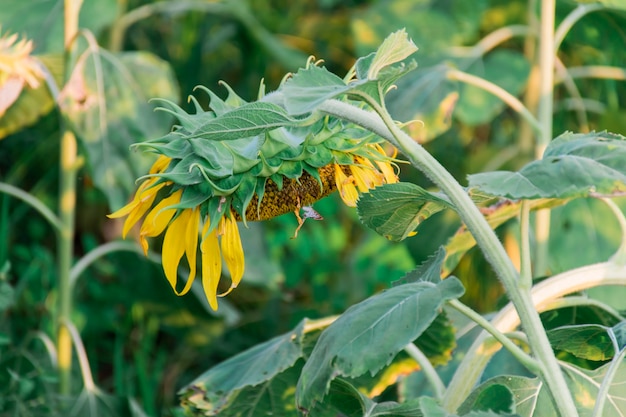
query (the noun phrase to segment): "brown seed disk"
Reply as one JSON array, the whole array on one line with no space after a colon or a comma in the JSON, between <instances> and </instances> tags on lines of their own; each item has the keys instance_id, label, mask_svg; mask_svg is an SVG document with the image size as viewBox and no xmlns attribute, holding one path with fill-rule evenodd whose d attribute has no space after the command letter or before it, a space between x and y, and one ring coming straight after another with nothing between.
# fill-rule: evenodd
<instances>
[{"instance_id":1,"label":"brown seed disk","mask_svg":"<svg viewBox=\"0 0 626 417\"><path fill-rule=\"evenodd\" d=\"M276 184L270 179L267 180L263 197L260 206L258 206L258 195L254 195L246 211L246 219L252 221L258 221L267 220L289 212L293 212L299 208L310 205L333 192L337 189L333 163L318 169L322 185L312 176L308 172L303 172L302 176L297 180L284 178L282 190L279 190ZM237 213L235 216L237 220L241 220Z\"/></svg>"}]
</instances>

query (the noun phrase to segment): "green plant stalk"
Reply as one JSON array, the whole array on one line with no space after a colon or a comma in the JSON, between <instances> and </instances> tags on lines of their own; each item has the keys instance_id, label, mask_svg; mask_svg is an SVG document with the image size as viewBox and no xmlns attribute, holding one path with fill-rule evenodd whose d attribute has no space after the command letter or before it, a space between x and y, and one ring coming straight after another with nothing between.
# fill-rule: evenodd
<instances>
[{"instance_id":1,"label":"green plant stalk","mask_svg":"<svg viewBox=\"0 0 626 417\"><path fill-rule=\"evenodd\" d=\"M7 194L23 201L33 208L35 210L46 220L47 220L57 233L61 231L61 221L59 217L38 199L34 197L29 193L9 184L0 183L0 192Z\"/></svg>"},{"instance_id":2,"label":"green plant stalk","mask_svg":"<svg viewBox=\"0 0 626 417\"><path fill-rule=\"evenodd\" d=\"M72 132L66 130L63 134L61 143L60 172L59 211L61 223L61 230L58 236L58 261L58 289L59 293L58 300L59 305L58 320L57 350L59 357L59 390L62 395L69 395L71 390L70 383L72 356L72 340L66 324L70 322L72 309L72 294L70 282L70 272L72 265L73 245L76 196L76 160L77 150L76 139Z\"/></svg>"},{"instance_id":3,"label":"green plant stalk","mask_svg":"<svg viewBox=\"0 0 626 417\"><path fill-rule=\"evenodd\" d=\"M524 331L528 334L531 348L542 368L541 374L553 397L561 416L574 417L578 415L574 402L557 362L538 314L534 309L529 291L522 291L517 287L519 275L494 232L466 192L444 167L420 145L398 127L386 110L369 96L361 96L379 114L377 115L336 100L329 100L320 105L319 110L336 117L343 118L368 129L394 143L413 165L428 176L449 198L455 207L457 212L482 250L488 262L492 265L521 317ZM453 408L443 400L447 411L454 412L458 404Z\"/></svg>"},{"instance_id":4,"label":"green plant stalk","mask_svg":"<svg viewBox=\"0 0 626 417\"><path fill-rule=\"evenodd\" d=\"M564 18L556 30L554 36L554 53L557 53L566 35L574 25L574 24L587 14L599 10L605 9L606 6L599 4L581 4Z\"/></svg>"},{"instance_id":5,"label":"green plant stalk","mask_svg":"<svg viewBox=\"0 0 626 417\"><path fill-rule=\"evenodd\" d=\"M626 266L617 265L612 262L606 262L583 267L562 273L549 278L534 286L531 292L533 303L538 313L561 307L565 304L559 301L566 295L605 285L617 285L626 286ZM502 347L489 342L490 336L489 332L483 331L475 340L457 369L448 387L444 401L444 405L448 408L457 408L463 402L479 379L492 356ZM515 330L520 324L520 318L510 302L491 321L492 325L502 333L509 333Z\"/></svg>"},{"instance_id":6,"label":"green plant stalk","mask_svg":"<svg viewBox=\"0 0 626 417\"><path fill-rule=\"evenodd\" d=\"M403 349L407 354L418 363L425 377L430 384L434 391L435 397L439 400L442 398L445 391L445 386L435 369L424 353L416 346L412 343L410 343Z\"/></svg>"},{"instance_id":7,"label":"green plant stalk","mask_svg":"<svg viewBox=\"0 0 626 417\"><path fill-rule=\"evenodd\" d=\"M596 401L592 415L592 417L604 417L604 407L606 403L609 391L621 365L622 365L623 361L626 356L626 348L622 348L612 360L602 382L597 396Z\"/></svg>"},{"instance_id":8,"label":"green plant stalk","mask_svg":"<svg viewBox=\"0 0 626 417\"><path fill-rule=\"evenodd\" d=\"M545 149L552 138L553 98L555 62L554 36L555 18L555 0L541 0L541 7L539 45L539 86L538 119L540 126L540 131L535 148L535 158L540 159L543 155ZM546 274L548 270L550 213L548 209L536 211L535 220L535 231L536 241L534 261L534 268L535 274L540 275Z\"/></svg>"},{"instance_id":9,"label":"green plant stalk","mask_svg":"<svg viewBox=\"0 0 626 417\"><path fill-rule=\"evenodd\" d=\"M73 132L68 129L67 124L63 123L61 128L59 188L59 210L60 230L57 237L58 287L57 348L58 355L59 393L63 396L68 396L71 392L72 338L67 324L71 323L72 301L72 295L70 283L70 272L72 264L74 231L75 231L76 186L77 160L77 141ZM83 0L64 0L64 35L65 61L69 63L69 57L72 44L78 31L79 12ZM68 73L65 80L69 79Z\"/></svg>"},{"instance_id":10,"label":"green plant stalk","mask_svg":"<svg viewBox=\"0 0 626 417\"><path fill-rule=\"evenodd\" d=\"M605 79L625 81L626 79L626 69L619 67L596 65L588 65L590 66L572 67L568 68L568 74L572 79L585 78L590 78ZM554 81L558 84L564 81L564 80L561 76Z\"/></svg>"},{"instance_id":11,"label":"green plant stalk","mask_svg":"<svg viewBox=\"0 0 626 417\"><path fill-rule=\"evenodd\" d=\"M480 88L490 93L499 98L511 108L515 111L538 133L542 131L542 128L539 122L523 104L520 100L502 88L484 79L458 70L451 69L446 72L447 79L451 80L463 82Z\"/></svg>"},{"instance_id":12,"label":"green plant stalk","mask_svg":"<svg viewBox=\"0 0 626 417\"><path fill-rule=\"evenodd\" d=\"M532 286L532 266L530 252L531 252L530 245L530 203L528 200L524 200L521 205L520 212L520 238L521 242L520 247L520 276L519 287L525 290L530 290Z\"/></svg>"},{"instance_id":13,"label":"green plant stalk","mask_svg":"<svg viewBox=\"0 0 626 417\"><path fill-rule=\"evenodd\" d=\"M456 299L448 301L448 305L467 317L484 329L509 351L520 363L533 373L537 373L541 370L539 365L536 360L531 357L511 341L505 334L501 332L486 319L482 316Z\"/></svg>"}]
</instances>

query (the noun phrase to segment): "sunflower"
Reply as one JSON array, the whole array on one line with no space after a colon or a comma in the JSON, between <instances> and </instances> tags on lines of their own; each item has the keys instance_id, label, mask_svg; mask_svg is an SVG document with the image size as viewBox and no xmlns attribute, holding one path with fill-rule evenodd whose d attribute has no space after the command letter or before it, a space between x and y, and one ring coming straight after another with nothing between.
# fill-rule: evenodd
<instances>
[{"instance_id":1,"label":"sunflower","mask_svg":"<svg viewBox=\"0 0 626 417\"><path fill-rule=\"evenodd\" d=\"M377 139L346 128L335 121L325 120L314 134L294 129L281 128L255 137L235 140L219 140L205 139L197 132L202 123L196 119L210 114L212 118L220 115L220 111L188 114L172 103L167 103L182 123L163 138L140 144L161 154L139 186L134 198L125 206L111 214L110 218L126 217L123 227L123 238L140 219L139 239L145 254L149 247L148 239L163 234L162 263L165 276L177 295L182 295L188 292L197 274L198 246L200 247L201 277L206 297L211 307L217 309L217 298L231 292L240 282L244 273L244 255L237 222L267 220L289 212L295 213L298 221L296 234L307 218L321 218L309 205L337 190L347 206L355 207L359 195L383 184L397 182L393 156L388 156ZM240 98L221 101L212 95L212 106L224 112L241 104ZM179 291L177 270L184 257L188 266L190 275L183 289ZM225 292L217 294L222 272L222 263L229 269L231 284Z\"/></svg>"},{"instance_id":2,"label":"sunflower","mask_svg":"<svg viewBox=\"0 0 626 417\"><path fill-rule=\"evenodd\" d=\"M18 34L11 35L5 34L0 37L0 98L0 117L16 101L25 85L31 88L37 88L44 75L40 65L35 58L30 55L33 49L32 41L23 39L18 41Z\"/></svg>"}]
</instances>

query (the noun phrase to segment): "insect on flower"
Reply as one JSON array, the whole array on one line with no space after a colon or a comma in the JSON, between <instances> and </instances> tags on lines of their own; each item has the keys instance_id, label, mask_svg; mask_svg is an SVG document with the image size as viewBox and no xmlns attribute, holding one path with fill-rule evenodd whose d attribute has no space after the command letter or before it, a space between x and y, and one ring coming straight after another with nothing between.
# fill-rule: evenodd
<instances>
[{"instance_id":1,"label":"insect on flower","mask_svg":"<svg viewBox=\"0 0 626 417\"><path fill-rule=\"evenodd\" d=\"M204 111L195 98L191 97L196 109L195 114L189 114L173 103L164 100L165 110L175 115L180 123L165 137L136 145L160 155L149 172L144 177L132 201L108 217L115 218L126 217L123 228L124 238L132 227L143 219L139 233L140 242L146 254L149 246L148 239L164 233L162 262L165 275L178 296L187 292L196 276L198 244L200 248L202 284L210 307L218 309L217 297L225 295L237 287L244 274L244 255L237 222L266 220L290 212L295 212L299 224L296 234L306 218L318 218L318 214L308 206L338 189L343 202L354 208L359 194L380 185L397 181L392 158L387 155L380 144L379 138L347 126L337 120L323 117L307 127L282 127L247 138L208 138L203 129L205 123L247 104L230 89L226 100L222 100L209 90L204 89L211 97L211 111ZM177 290L177 269L184 256L191 272L183 290ZM217 293L222 271L222 259L230 273L231 287L222 294Z\"/></svg>"}]
</instances>

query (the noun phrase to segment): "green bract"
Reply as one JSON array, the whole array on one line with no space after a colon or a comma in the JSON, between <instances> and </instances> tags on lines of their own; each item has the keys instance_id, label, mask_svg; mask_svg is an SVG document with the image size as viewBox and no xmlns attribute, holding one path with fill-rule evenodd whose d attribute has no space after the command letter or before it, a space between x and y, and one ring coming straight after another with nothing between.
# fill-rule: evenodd
<instances>
[{"instance_id":1,"label":"green bract","mask_svg":"<svg viewBox=\"0 0 626 417\"><path fill-rule=\"evenodd\" d=\"M390 159L370 146L380 140L371 133L348 126L338 120L316 115L303 119L292 118L278 105L263 101L247 103L226 86L229 94L224 101L207 88L199 87L211 97L211 111L204 111L195 97L189 97L195 106L195 113L188 113L177 105L167 100L160 100L163 105L160 109L174 114L179 123L170 133L160 138L135 145L147 148L172 160L164 172L147 175L159 177L164 181L174 183L169 192L184 188L178 208L190 208L202 205L205 214L209 215L213 228L229 206L243 220L264 220L299 208L290 203L281 207L264 205L263 197L269 183L279 192L283 190L285 180L295 180L303 187L310 186L311 181L299 181L303 178L313 178L317 188L315 196L323 197L336 189L336 184L329 179L334 171L323 168L333 164L344 166L358 164L354 158L358 156L371 161L386 161ZM314 202L302 195L300 203L304 206ZM256 206L249 206L256 194ZM263 97L263 84L259 95Z\"/></svg>"}]
</instances>

